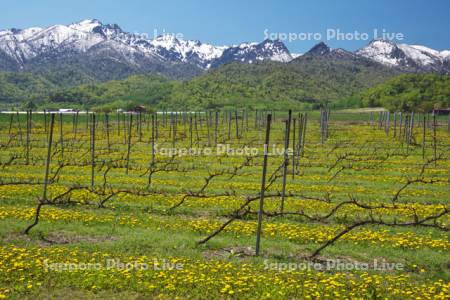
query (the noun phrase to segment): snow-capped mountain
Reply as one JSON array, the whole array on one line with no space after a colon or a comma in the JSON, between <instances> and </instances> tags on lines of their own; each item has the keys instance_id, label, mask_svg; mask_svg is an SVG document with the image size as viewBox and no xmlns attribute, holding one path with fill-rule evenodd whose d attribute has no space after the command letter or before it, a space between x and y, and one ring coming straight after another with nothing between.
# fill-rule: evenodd
<instances>
[{"instance_id":1,"label":"snow-capped mountain","mask_svg":"<svg viewBox=\"0 0 450 300\"><path fill-rule=\"evenodd\" d=\"M295 61L304 57L321 57L325 59L337 59L366 60L377 63L406 72L434 72L450 74L450 51L446 50L442 51L438 51L427 47L418 45L398 44L391 41L383 40L373 40L366 46L359 50L352 52L340 48L332 49L323 42L317 44L299 58L294 58Z\"/></svg>"},{"instance_id":2,"label":"snow-capped mountain","mask_svg":"<svg viewBox=\"0 0 450 300\"><path fill-rule=\"evenodd\" d=\"M164 35L151 39L145 36L125 32L117 24L104 24L95 18L68 25L56 25L45 28L35 27L24 29L16 29L0 30L0 71L27 71L48 74L56 74L55 81L62 77L66 79L77 78L76 82L99 80L119 79L134 74L144 73L161 74L172 78L185 79L196 76L230 62L237 62L249 64L262 61L293 62L304 59L309 59L313 56L323 59L339 59L380 64L394 68L404 72L429 72L450 73L450 50L438 51L419 45L396 44L390 41L375 40L356 52L352 52L341 49L330 49L323 41L304 54L292 54L280 40L265 40L259 43L245 43L229 46L217 46L194 40L179 39L170 35Z\"/></svg>"},{"instance_id":3,"label":"snow-capped mountain","mask_svg":"<svg viewBox=\"0 0 450 300\"><path fill-rule=\"evenodd\" d=\"M145 71L149 64L157 65L168 64L187 64L205 70L233 61L248 63L265 60L270 60L286 62L292 59L288 49L279 41L266 40L260 43L245 43L235 46L215 46L198 41L178 39L170 35L165 35L152 39L146 37L125 32L116 24L103 24L95 19L89 19L69 25L56 25L45 28L12 29L0 31L0 60L6 60L2 65L14 70L27 69L30 65L34 65L61 57L90 56L97 54L103 54L113 62L122 64Z\"/></svg>"},{"instance_id":4,"label":"snow-capped mountain","mask_svg":"<svg viewBox=\"0 0 450 300\"><path fill-rule=\"evenodd\" d=\"M281 62L288 62L292 60L292 56L290 55L289 51L284 44L280 41L265 40L260 43L243 43L239 45L229 47L224 50L219 58L212 62L211 66L216 67L222 64L232 61L237 61L245 63L251 63L259 61L268 60L276 61Z\"/></svg>"},{"instance_id":5,"label":"snow-capped mountain","mask_svg":"<svg viewBox=\"0 0 450 300\"><path fill-rule=\"evenodd\" d=\"M391 41L381 40L375 40L356 52L356 54L376 61L385 65L400 68L411 71L432 71L446 73L450 73L450 51L437 51L424 46L403 44L397 44Z\"/></svg>"}]
</instances>

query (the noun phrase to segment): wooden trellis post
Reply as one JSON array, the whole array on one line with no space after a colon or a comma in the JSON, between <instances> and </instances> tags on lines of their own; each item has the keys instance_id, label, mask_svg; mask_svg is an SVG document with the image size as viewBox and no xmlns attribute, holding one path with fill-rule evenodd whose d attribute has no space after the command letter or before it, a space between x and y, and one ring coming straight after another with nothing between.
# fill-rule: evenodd
<instances>
[{"instance_id":1,"label":"wooden trellis post","mask_svg":"<svg viewBox=\"0 0 450 300\"><path fill-rule=\"evenodd\" d=\"M31 114L32 114L31 110L28 110L26 116L26 165L30 164L29 163L30 145L31 126L31 121L32 117Z\"/></svg>"},{"instance_id":2,"label":"wooden trellis post","mask_svg":"<svg viewBox=\"0 0 450 300\"><path fill-rule=\"evenodd\" d=\"M44 131L46 134L48 130L47 127L47 114L46 109L43 110L44 118Z\"/></svg>"},{"instance_id":3,"label":"wooden trellis post","mask_svg":"<svg viewBox=\"0 0 450 300\"><path fill-rule=\"evenodd\" d=\"M59 116L59 127L60 139L61 155L61 159L64 160L64 145L63 128L63 115L60 111Z\"/></svg>"},{"instance_id":4,"label":"wooden trellis post","mask_svg":"<svg viewBox=\"0 0 450 300\"><path fill-rule=\"evenodd\" d=\"M285 189L286 191L287 170L289 162L289 156L288 149L289 147L290 129L292 114L292 110L289 110L288 117L287 121L286 122L285 134L284 153L283 174L282 190L280 212L283 213L284 211Z\"/></svg>"},{"instance_id":5,"label":"wooden trellis post","mask_svg":"<svg viewBox=\"0 0 450 300\"><path fill-rule=\"evenodd\" d=\"M11 138L12 133L12 129L13 119L14 115L12 114L10 114L9 128L8 133Z\"/></svg>"},{"instance_id":6,"label":"wooden trellis post","mask_svg":"<svg viewBox=\"0 0 450 300\"><path fill-rule=\"evenodd\" d=\"M111 150L110 140L109 125L109 116L107 112L105 115L106 137L107 139L107 148L110 153Z\"/></svg>"},{"instance_id":7,"label":"wooden trellis post","mask_svg":"<svg viewBox=\"0 0 450 300\"><path fill-rule=\"evenodd\" d=\"M91 132L90 136L91 136L90 142L91 162L91 190L95 189L94 188L94 183L95 169L95 124L96 120L95 114L92 114L91 121Z\"/></svg>"},{"instance_id":8,"label":"wooden trellis post","mask_svg":"<svg viewBox=\"0 0 450 300\"><path fill-rule=\"evenodd\" d=\"M423 129L422 146L422 155L423 159L425 158L425 154L426 138L426 117L424 114L423 119Z\"/></svg>"},{"instance_id":9,"label":"wooden trellis post","mask_svg":"<svg viewBox=\"0 0 450 300\"><path fill-rule=\"evenodd\" d=\"M218 121L219 116L219 112L217 110L215 113L215 134L214 136L215 142L214 142L217 147L218 141L218 125L219 119Z\"/></svg>"},{"instance_id":10,"label":"wooden trellis post","mask_svg":"<svg viewBox=\"0 0 450 300\"><path fill-rule=\"evenodd\" d=\"M397 122L397 112L394 112L394 126L393 133L393 137L396 138Z\"/></svg>"},{"instance_id":11,"label":"wooden trellis post","mask_svg":"<svg viewBox=\"0 0 450 300\"><path fill-rule=\"evenodd\" d=\"M434 160L435 168L437 165L437 124L436 115L437 114L433 113L433 144L434 156Z\"/></svg>"},{"instance_id":12,"label":"wooden trellis post","mask_svg":"<svg viewBox=\"0 0 450 300\"><path fill-rule=\"evenodd\" d=\"M128 174L129 168L129 161L131 148L131 144L132 130L133 117L132 113L130 113L129 121L128 138L127 149L126 166L126 174Z\"/></svg>"},{"instance_id":13,"label":"wooden trellis post","mask_svg":"<svg viewBox=\"0 0 450 300\"><path fill-rule=\"evenodd\" d=\"M120 126L120 115L119 111L116 111L116 117L117 125L116 123L117 127L117 135L120 136L120 131L121 133Z\"/></svg>"},{"instance_id":14,"label":"wooden trellis post","mask_svg":"<svg viewBox=\"0 0 450 300\"><path fill-rule=\"evenodd\" d=\"M269 146L270 135L271 119L270 113L267 117L266 131L264 147L264 154L263 167L261 183L260 197L258 215L258 222L256 236L256 243L255 252L258 257L260 250L260 245L262 226L263 214L264 204L265 186L267 170L267 166Z\"/></svg>"},{"instance_id":15,"label":"wooden trellis post","mask_svg":"<svg viewBox=\"0 0 450 300\"><path fill-rule=\"evenodd\" d=\"M19 111L18 110L16 116L17 114L18 129L19 141L21 146L23 145L22 134L22 130L21 126L20 117Z\"/></svg>"},{"instance_id":16,"label":"wooden trellis post","mask_svg":"<svg viewBox=\"0 0 450 300\"><path fill-rule=\"evenodd\" d=\"M307 113L304 113L303 123L302 130L303 130L302 137L301 155L302 157L304 156L304 152L306 137L307 120Z\"/></svg>"},{"instance_id":17,"label":"wooden trellis post","mask_svg":"<svg viewBox=\"0 0 450 300\"><path fill-rule=\"evenodd\" d=\"M191 149L192 149L193 141L193 127L192 116L190 113L189 120L189 134L190 144L189 144Z\"/></svg>"},{"instance_id":18,"label":"wooden trellis post","mask_svg":"<svg viewBox=\"0 0 450 300\"><path fill-rule=\"evenodd\" d=\"M156 126L155 117L152 113L151 117L152 127L152 140L151 138L152 146L152 161L151 163L153 167L155 163L155 133L156 131L155 124Z\"/></svg>"},{"instance_id":19,"label":"wooden trellis post","mask_svg":"<svg viewBox=\"0 0 450 300\"><path fill-rule=\"evenodd\" d=\"M293 131L292 140L292 179L294 179L295 175L295 164L296 158L295 160L296 153L295 149L296 145L296 118L294 118L293 121L293 128L292 133Z\"/></svg>"},{"instance_id":20,"label":"wooden trellis post","mask_svg":"<svg viewBox=\"0 0 450 300\"><path fill-rule=\"evenodd\" d=\"M238 112L239 111L235 110L235 125L236 139L239 139L239 129L238 116Z\"/></svg>"}]
</instances>

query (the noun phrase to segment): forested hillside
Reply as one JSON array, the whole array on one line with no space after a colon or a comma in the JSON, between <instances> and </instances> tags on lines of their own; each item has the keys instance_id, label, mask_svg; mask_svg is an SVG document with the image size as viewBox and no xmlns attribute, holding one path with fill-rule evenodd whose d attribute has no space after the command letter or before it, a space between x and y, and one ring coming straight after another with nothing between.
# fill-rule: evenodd
<instances>
[{"instance_id":1,"label":"forested hillside","mask_svg":"<svg viewBox=\"0 0 450 300\"><path fill-rule=\"evenodd\" d=\"M302 109L314 108L324 102L333 103L339 107L354 106L383 106L393 110L428 110L433 107L449 106L450 92L450 77L443 75L421 74L407 74L400 75L398 71L368 60L352 56L345 52L333 52L326 55L305 55L289 63L266 62L249 64L233 63L225 65L189 81L177 81L154 75L135 75L123 80L85 83L74 87L62 75L61 84L57 85L59 74L36 75L25 73L0 73L0 101L3 108L30 106L36 105L41 108L56 108L61 107L86 108L106 111L121 108L126 109L140 103L152 109L207 109L241 107L264 109L284 109L291 107ZM80 78L81 81L91 82L89 78Z\"/></svg>"},{"instance_id":2,"label":"forested hillside","mask_svg":"<svg viewBox=\"0 0 450 300\"><path fill-rule=\"evenodd\" d=\"M430 74L406 74L391 79L379 85L369 89L361 94L362 106L383 106L393 111L398 110L409 111L413 110L420 111L428 111L436 107L450 107L450 76Z\"/></svg>"}]
</instances>

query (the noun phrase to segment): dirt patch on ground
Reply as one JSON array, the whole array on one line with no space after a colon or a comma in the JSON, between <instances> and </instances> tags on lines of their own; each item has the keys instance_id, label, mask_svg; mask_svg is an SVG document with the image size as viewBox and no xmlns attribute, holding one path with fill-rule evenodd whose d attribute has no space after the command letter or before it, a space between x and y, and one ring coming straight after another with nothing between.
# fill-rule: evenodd
<instances>
[{"instance_id":1,"label":"dirt patch on ground","mask_svg":"<svg viewBox=\"0 0 450 300\"><path fill-rule=\"evenodd\" d=\"M19 242L32 243L36 243L36 241L31 237L22 233L18 233L20 232L16 233L10 233L0 238L2 242L3 242L6 244L14 244L19 241Z\"/></svg>"},{"instance_id":2,"label":"dirt patch on ground","mask_svg":"<svg viewBox=\"0 0 450 300\"><path fill-rule=\"evenodd\" d=\"M40 246L47 246L55 244L69 244L82 242L97 243L107 242L117 240L117 238L112 236L91 236L74 234L69 232L54 232L46 235L40 234L37 236L29 236L22 233L12 233L4 237L2 240L7 243L23 242L36 244Z\"/></svg>"},{"instance_id":3,"label":"dirt patch on ground","mask_svg":"<svg viewBox=\"0 0 450 300\"><path fill-rule=\"evenodd\" d=\"M41 239L45 242L56 244L68 244L81 242L98 243L113 241L117 239L117 238L110 236L85 236L67 233L65 232L58 232L56 233L51 233L46 236L41 236Z\"/></svg>"},{"instance_id":4,"label":"dirt patch on ground","mask_svg":"<svg viewBox=\"0 0 450 300\"><path fill-rule=\"evenodd\" d=\"M336 256L332 257L322 256L318 256L313 259L309 258L310 253L302 253L294 255L283 256L284 259L280 256L273 253L262 252L260 256L271 260L267 262L267 267L283 270L309 269L326 272L334 272L339 271L344 272L348 271L349 272L356 270L366 271L375 270L386 272L396 271L396 264L383 257L378 257L371 260L358 260L349 256ZM251 247L235 246L212 250L207 250L203 252L203 257L206 259L234 259L236 258L245 260L255 256L255 249ZM277 262L277 258L282 260Z\"/></svg>"},{"instance_id":5,"label":"dirt patch on ground","mask_svg":"<svg viewBox=\"0 0 450 300\"><path fill-rule=\"evenodd\" d=\"M242 258L255 256L255 250L251 247L236 246L234 247L228 247L216 250L208 250L203 252L203 256L207 259L228 258L232 257L235 258Z\"/></svg>"}]
</instances>

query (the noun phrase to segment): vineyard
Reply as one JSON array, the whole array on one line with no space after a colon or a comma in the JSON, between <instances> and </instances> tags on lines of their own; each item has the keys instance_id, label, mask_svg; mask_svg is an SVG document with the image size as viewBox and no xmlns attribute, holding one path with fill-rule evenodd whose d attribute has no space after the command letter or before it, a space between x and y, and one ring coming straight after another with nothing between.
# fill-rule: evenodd
<instances>
[{"instance_id":1,"label":"vineyard","mask_svg":"<svg viewBox=\"0 0 450 300\"><path fill-rule=\"evenodd\" d=\"M136 299L153 297L164 299L182 298L335 299L448 299L450 292L450 118L440 116L385 112L347 113L323 110L310 112L226 111L98 114L84 112L67 114L27 112L0 115L0 275L0 299L73 298L91 298Z\"/></svg>"}]
</instances>

